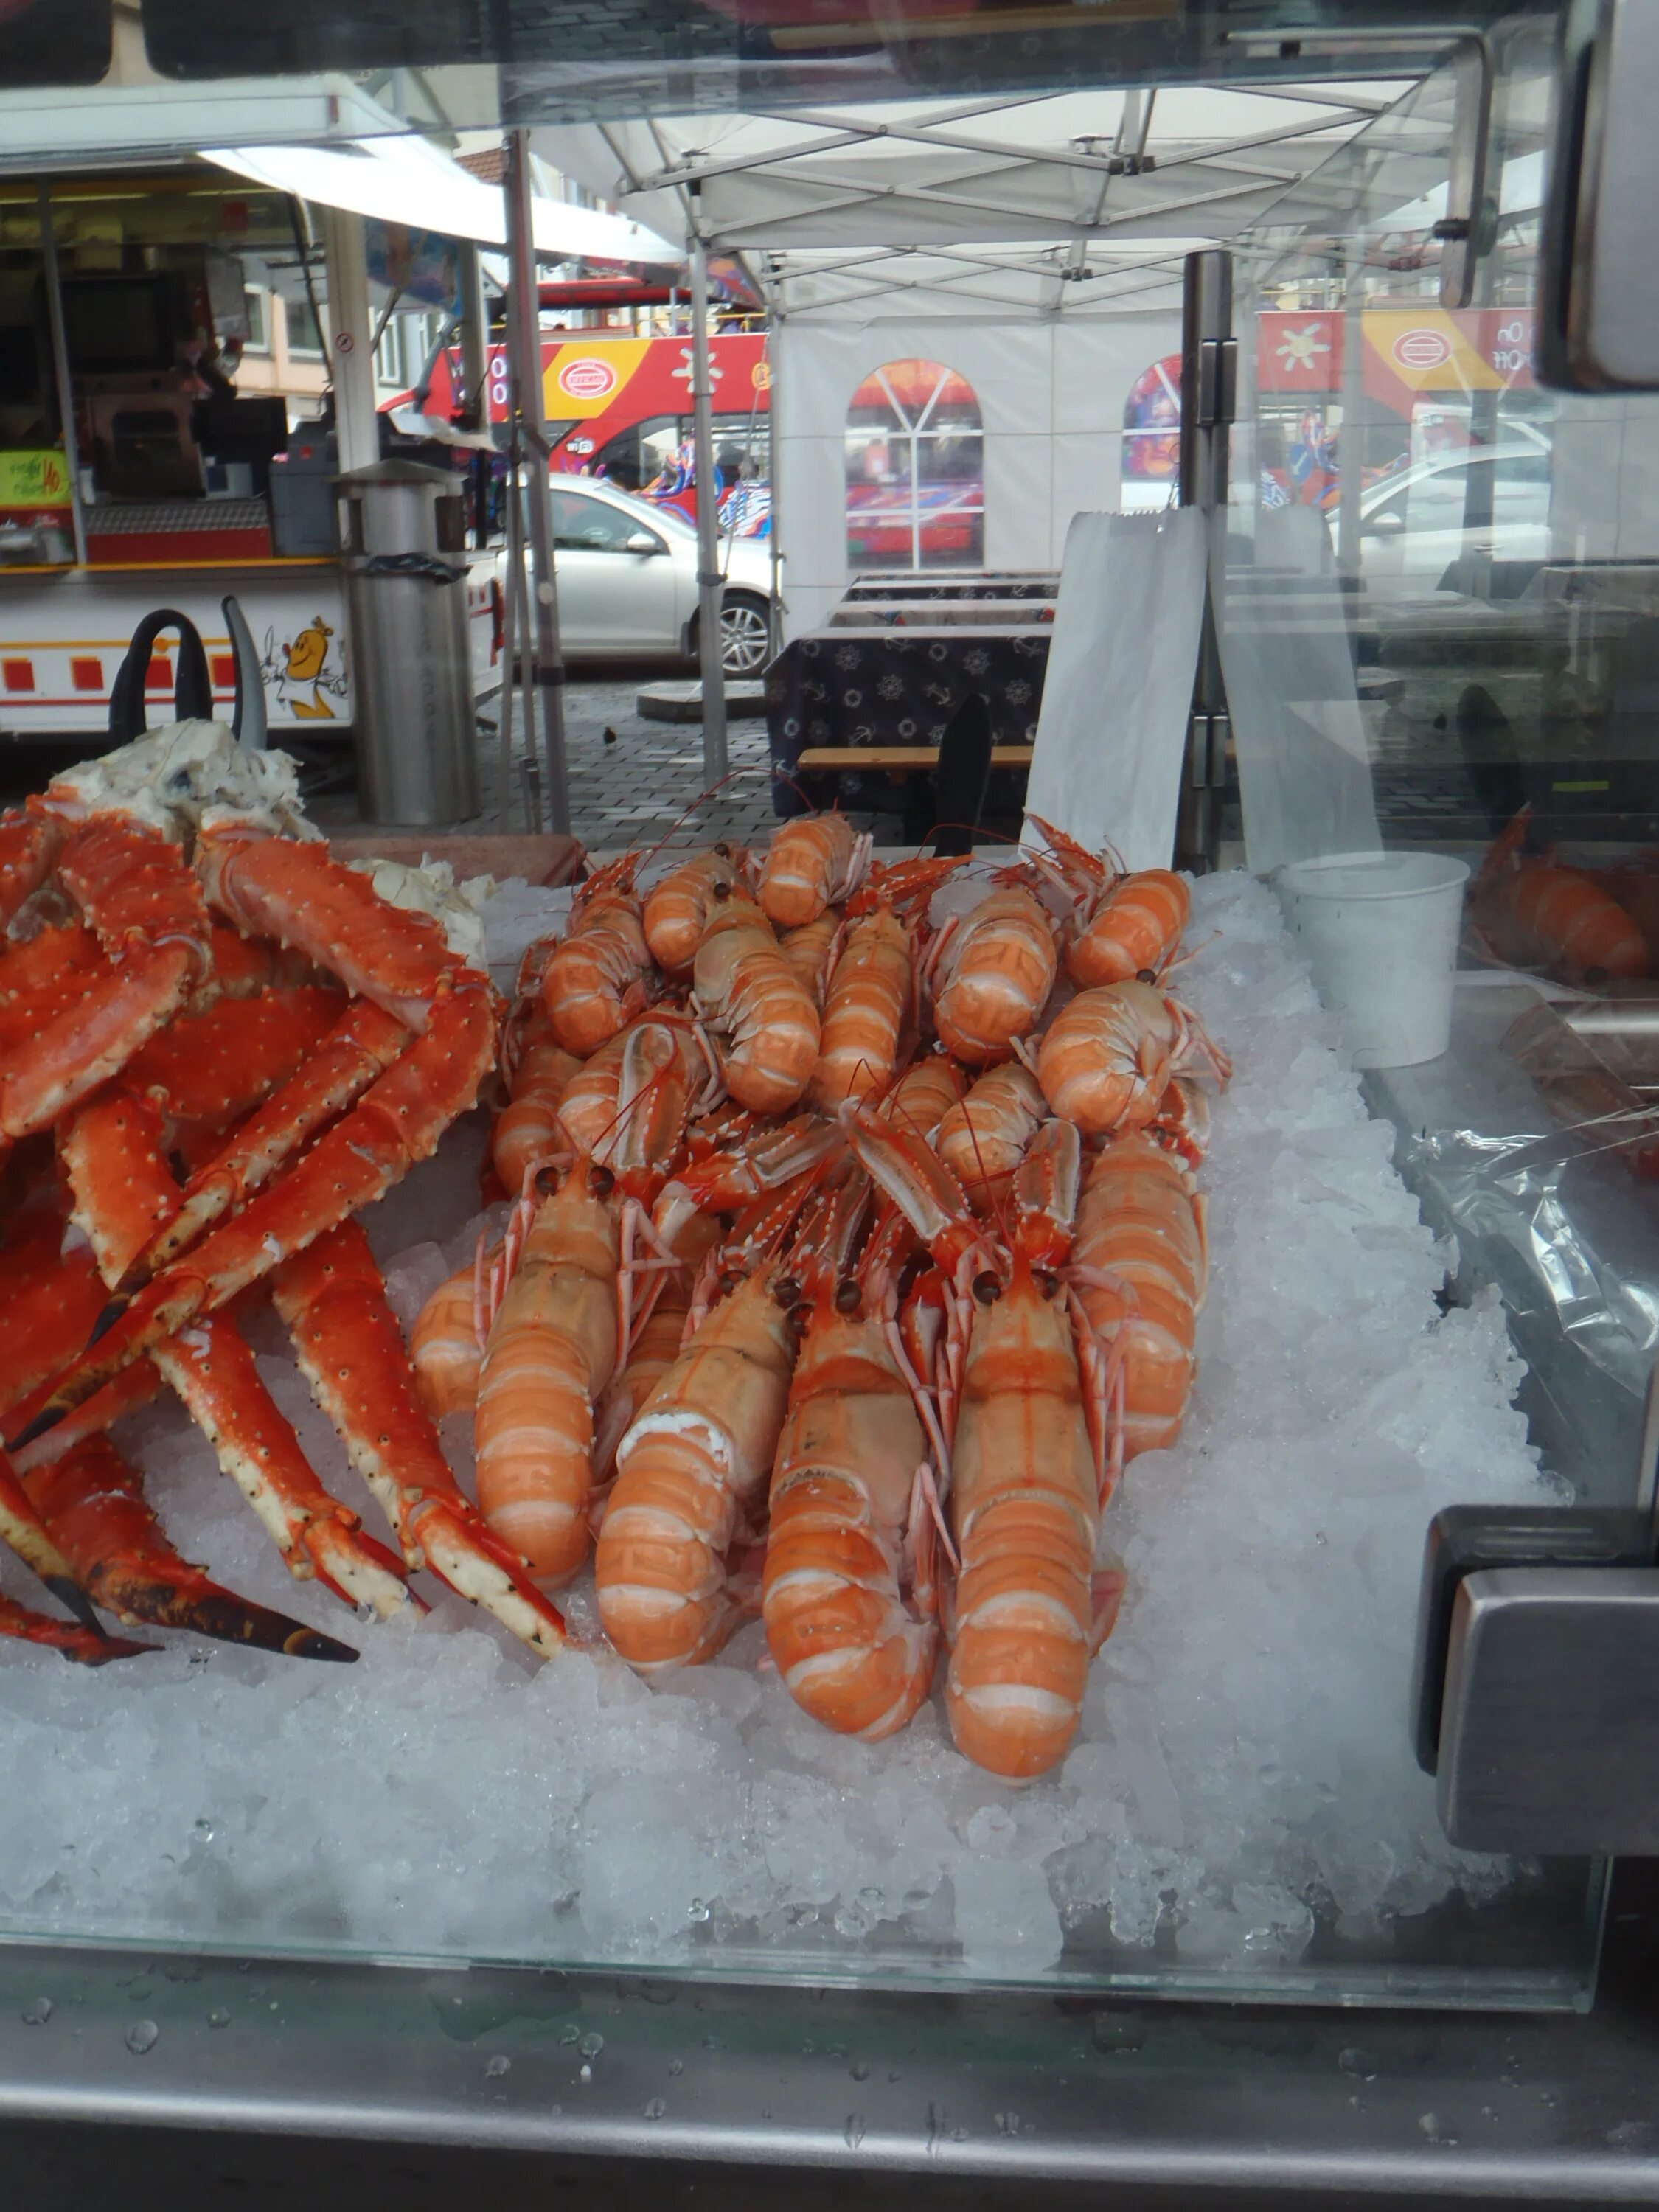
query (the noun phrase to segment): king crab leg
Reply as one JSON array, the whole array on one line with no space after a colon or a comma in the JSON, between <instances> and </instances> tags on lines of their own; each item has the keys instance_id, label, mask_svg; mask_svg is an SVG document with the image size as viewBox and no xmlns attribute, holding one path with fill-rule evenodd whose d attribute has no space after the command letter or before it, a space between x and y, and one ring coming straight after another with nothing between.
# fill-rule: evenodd
<instances>
[{"instance_id":1,"label":"king crab leg","mask_svg":"<svg viewBox=\"0 0 1659 2212\"><path fill-rule=\"evenodd\" d=\"M321 1408L332 1421L353 1463L387 1515L411 1570L425 1565L461 1595L482 1606L543 1657L552 1656L565 1643L562 1615L534 1585L519 1559L489 1528L454 1482L429 1418L421 1406L400 1334L386 1302L383 1281L361 1227L348 1221L283 1264L274 1279L274 1300L295 1343L298 1364Z\"/></svg>"},{"instance_id":2,"label":"king crab leg","mask_svg":"<svg viewBox=\"0 0 1659 2212\"><path fill-rule=\"evenodd\" d=\"M494 1054L497 1002L486 975L447 954L435 924L380 901L367 881L309 845L279 838L204 837L198 854L214 903L241 925L301 945L397 1019L420 1029L414 1044L284 1176L162 1272L125 1308L113 1306L107 1329L21 1417L19 1446L44 1431L126 1366L269 1273L284 1259L382 1194L416 1161L430 1155L453 1117L471 1103Z\"/></svg>"},{"instance_id":3,"label":"king crab leg","mask_svg":"<svg viewBox=\"0 0 1659 2212\"><path fill-rule=\"evenodd\" d=\"M318 1577L347 1604L368 1603L383 1619L399 1610L410 1597L396 1556L361 1532L356 1516L330 1496L317 1478L293 1430L259 1377L252 1355L228 1317L216 1315L150 1349L154 1365L175 1390L299 1579ZM161 1114L151 1100L117 1092L83 1109L64 1135L63 1155L76 1197L76 1218L85 1226L105 1280L118 1279L133 1249L178 1204L178 1189L162 1152Z\"/></svg>"},{"instance_id":4,"label":"king crab leg","mask_svg":"<svg viewBox=\"0 0 1659 2212\"><path fill-rule=\"evenodd\" d=\"M58 1652L72 1662L92 1667L155 1650L160 1646L107 1636L101 1631L43 1615L0 1595L0 1636L18 1638Z\"/></svg>"}]
</instances>

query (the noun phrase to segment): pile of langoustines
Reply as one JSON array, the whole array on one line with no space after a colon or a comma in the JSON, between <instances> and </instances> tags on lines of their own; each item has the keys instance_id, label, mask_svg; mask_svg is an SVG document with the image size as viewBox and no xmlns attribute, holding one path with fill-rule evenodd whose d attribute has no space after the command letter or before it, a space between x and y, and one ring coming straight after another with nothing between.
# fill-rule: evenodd
<instances>
[{"instance_id":1,"label":"pile of langoustines","mask_svg":"<svg viewBox=\"0 0 1659 2212\"><path fill-rule=\"evenodd\" d=\"M579 892L566 934L526 955L502 1050L511 1097L493 1133L494 1168L515 1204L501 1241L432 1294L412 1337L417 1386L434 1419L473 1407L479 1509L544 1593L594 1559L600 1620L617 1654L644 1674L707 1661L759 1602L771 1656L797 1704L826 1727L876 1740L905 1726L929 1692L942 1651L948 1721L959 1749L995 1774L1029 1778L1055 1765L1075 1734L1090 1662L1114 1622L1124 1575L1101 1542L1101 1515L1127 1457L1173 1440L1192 1384L1194 1325L1206 1274L1203 1213L1193 1178L1208 1133L1204 1077L1225 1081L1226 1061L1164 985L1189 914L1186 884L1165 870L1124 873L1040 823L1042 838L936 929L927 920L956 860L872 866L868 843L834 813L783 824L763 857L721 846L696 853L641 894L634 855L601 869Z\"/></svg>"}]
</instances>

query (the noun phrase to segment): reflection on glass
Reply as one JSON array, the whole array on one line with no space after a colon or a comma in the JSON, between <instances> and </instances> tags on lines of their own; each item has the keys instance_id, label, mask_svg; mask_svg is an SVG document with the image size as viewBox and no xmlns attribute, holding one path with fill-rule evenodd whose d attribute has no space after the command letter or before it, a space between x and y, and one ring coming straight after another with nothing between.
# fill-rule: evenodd
<instances>
[{"instance_id":1,"label":"reflection on glass","mask_svg":"<svg viewBox=\"0 0 1659 2212\"><path fill-rule=\"evenodd\" d=\"M982 430L977 398L967 380L939 362L915 359L889 362L860 384L848 409L847 432L847 543L849 569L978 568L984 565Z\"/></svg>"}]
</instances>

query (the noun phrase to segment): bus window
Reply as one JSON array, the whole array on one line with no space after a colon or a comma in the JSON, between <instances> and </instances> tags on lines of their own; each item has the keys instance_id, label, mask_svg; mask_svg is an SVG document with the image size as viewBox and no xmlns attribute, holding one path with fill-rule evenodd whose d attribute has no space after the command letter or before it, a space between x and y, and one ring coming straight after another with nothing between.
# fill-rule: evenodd
<instances>
[{"instance_id":1,"label":"bus window","mask_svg":"<svg viewBox=\"0 0 1659 2212\"><path fill-rule=\"evenodd\" d=\"M939 362L913 359L886 363L860 384L849 406L846 434L846 527L848 565L886 569L971 568L983 567L983 432L976 397L968 381Z\"/></svg>"}]
</instances>

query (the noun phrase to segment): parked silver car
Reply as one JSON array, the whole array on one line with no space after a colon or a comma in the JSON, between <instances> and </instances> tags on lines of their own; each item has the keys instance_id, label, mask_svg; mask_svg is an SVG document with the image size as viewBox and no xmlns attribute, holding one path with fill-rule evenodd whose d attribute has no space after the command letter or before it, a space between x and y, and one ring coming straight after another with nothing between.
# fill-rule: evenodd
<instances>
[{"instance_id":1,"label":"parked silver car","mask_svg":"<svg viewBox=\"0 0 1659 2212\"><path fill-rule=\"evenodd\" d=\"M696 656L698 647L697 539L695 526L677 509L664 507L598 480L554 474L552 494L558 610L562 648L569 659L629 655ZM765 540L721 538L719 562L726 579L721 609L723 663L727 677L756 676L769 658L772 561ZM498 556L497 574L504 586L506 556Z\"/></svg>"},{"instance_id":2,"label":"parked silver car","mask_svg":"<svg viewBox=\"0 0 1659 2212\"><path fill-rule=\"evenodd\" d=\"M1435 455L1366 489L1360 504L1360 560L1364 585L1374 597L1415 596L1432 592L1459 558L1479 552L1507 562L1541 562L1548 556L1552 456L1548 439L1523 424L1493 447L1474 447ZM1470 508L1489 519L1473 530L1466 523ZM1334 536L1334 512L1327 516Z\"/></svg>"}]
</instances>

